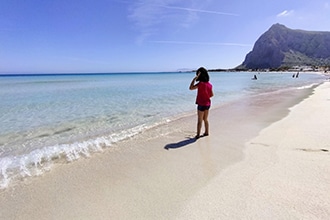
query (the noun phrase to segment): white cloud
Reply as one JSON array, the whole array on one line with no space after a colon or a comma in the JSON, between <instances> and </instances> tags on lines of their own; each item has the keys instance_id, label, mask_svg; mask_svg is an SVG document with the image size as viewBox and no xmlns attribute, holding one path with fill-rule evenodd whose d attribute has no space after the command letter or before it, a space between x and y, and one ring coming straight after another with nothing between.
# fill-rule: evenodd
<instances>
[{"instance_id":1,"label":"white cloud","mask_svg":"<svg viewBox=\"0 0 330 220\"><path fill-rule=\"evenodd\" d=\"M295 10L289 10L291 11L285 10L284 11L278 14L277 17L285 17L293 15L294 11Z\"/></svg>"},{"instance_id":2,"label":"white cloud","mask_svg":"<svg viewBox=\"0 0 330 220\"><path fill-rule=\"evenodd\" d=\"M230 43L212 42L200 42L182 41L148 41L152 43L167 44L180 44L197 45L214 46L231 46L246 47L250 47L254 45L249 44L234 43Z\"/></svg>"},{"instance_id":3,"label":"white cloud","mask_svg":"<svg viewBox=\"0 0 330 220\"><path fill-rule=\"evenodd\" d=\"M328 3L327 1L324 5L325 10L326 9L329 9L330 7L329 1Z\"/></svg>"},{"instance_id":4,"label":"white cloud","mask_svg":"<svg viewBox=\"0 0 330 220\"><path fill-rule=\"evenodd\" d=\"M235 16L240 16L237 14L224 12L216 11L203 10L190 8L179 7L167 6L161 6L163 7L171 9L183 10L185 11L196 12L203 13L216 14L220 15Z\"/></svg>"},{"instance_id":5,"label":"white cloud","mask_svg":"<svg viewBox=\"0 0 330 220\"><path fill-rule=\"evenodd\" d=\"M238 16L237 14L218 11L208 10L204 10L206 3L198 0L185 1L181 0L140 0L130 5L129 12L129 19L133 24L136 29L140 32L138 39L139 42L142 42L149 37L159 32L159 30L166 27L171 28L175 31L175 29L184 28L189 28L197 22L201 13L206 14L204 13L225 16Z\"/></svg>"},{"instance_id":6,"label":"white cloud","mask_svg":"<svg viewBox=\"0 0 330 220\"><path fill-rule=\"evenodd\" d=\"M166 13L163 9L158 6L153 2L148 0L141 0L139 1L134 3L130 5L129 12L129 16L128 16L130 20L133 24L136 29L140 32L140 34L138 38L138 42L142 42L151 35L155 33L157 33L158 29L170 15Z\"/></svg>"}]
</instances>

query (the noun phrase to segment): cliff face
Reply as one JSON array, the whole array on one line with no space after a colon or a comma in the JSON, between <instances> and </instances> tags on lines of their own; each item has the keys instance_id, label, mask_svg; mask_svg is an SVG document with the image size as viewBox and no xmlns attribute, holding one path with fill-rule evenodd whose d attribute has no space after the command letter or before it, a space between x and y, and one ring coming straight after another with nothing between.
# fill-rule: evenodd
<instances>
[{"instance_id":1,"label":"cliff face","mask_svg":"<svg viewBox=\"0 0 330 220\"><path fill-rule=\"evenodd\" d=\"M275 24L257 40L251 52L247 54L242 66L242 67L250 69L271 68L277 68L285 66L289 66L290 67L300 65L315 65L319 66L324 65L330 65L330 32L318 32L314 31L292 30L280 24Z\"/></svg>"}]
</instances>

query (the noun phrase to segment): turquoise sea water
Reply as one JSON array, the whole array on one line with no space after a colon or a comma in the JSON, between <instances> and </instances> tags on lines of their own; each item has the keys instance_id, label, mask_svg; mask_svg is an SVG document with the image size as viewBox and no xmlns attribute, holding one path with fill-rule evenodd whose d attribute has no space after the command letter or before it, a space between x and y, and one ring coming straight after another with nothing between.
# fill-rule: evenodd
<instances>
[{"instance_id":1,"label":"turquoise sea water","mask_svg":"<svg viewBox=\"0 0 330 220\"><path fill-rule=\"evenodd\" d=\"M72 161L84 156L89 156L92 152L99 151L117 142L140 133L157 125L195 113L195 101L196 91L189 91L188 87L195 73L129 73L86 75L68 75L0 76L0 188L6 188L13 179L38 175L49 169L54 161L61 159ZM257 74L258 80L251 80L253 73L241 73L211 72L210 75L215 95L212 99L212 108L217 107L244 97L293 89L302 89L321 83L325 79L321 75L301 73L298 78L292 78L292 74L284 73L265 73Z\"/></svg>"}]
</instances>

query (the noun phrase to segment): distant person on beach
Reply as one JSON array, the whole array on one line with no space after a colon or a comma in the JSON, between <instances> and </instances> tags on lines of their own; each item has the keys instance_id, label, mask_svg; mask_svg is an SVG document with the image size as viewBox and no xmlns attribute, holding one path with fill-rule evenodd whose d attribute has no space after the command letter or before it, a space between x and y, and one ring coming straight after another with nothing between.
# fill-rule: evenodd
<instances>
[{"instance_id":1,"label":"distant person on beach","mask_svg":"<svg viewBox=\"0 0 330 220\"><path fill-rule=\"evenodd\" d=\"M204 121L205 131L204 135L203 136L208 136L209 134L209 124L208 119L209 111L211 104L211 99L210 99L213 95L212 85L209 81L209 76L208 72L204 67L200 67L196 72L196 77L194 77L190 84L189 90L193 90L197 89L197 95L196 99L197 109L197 114L198 118L197 125L197 134L195 138L197 139L202 136L200 135L200 134L203 121Z\"/></svg>"},{"instance_id":2,"label":"distant person on beach","mask_svg":"<svg viewBox=\"0 0 330 220\"><path fill-rule=\"evenodd\" d=\"M252 80L257 80L257 76L255 74L254 77L253 76Z\"/></svg>"}]
</instances>

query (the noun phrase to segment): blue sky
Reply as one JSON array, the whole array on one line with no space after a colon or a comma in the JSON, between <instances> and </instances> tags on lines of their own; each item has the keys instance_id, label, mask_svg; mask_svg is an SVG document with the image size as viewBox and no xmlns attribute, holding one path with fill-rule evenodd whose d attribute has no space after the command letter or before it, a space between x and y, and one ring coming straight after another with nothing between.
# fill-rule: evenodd
<instances>
[{"instance_id":1,"label":"blue sky","mask_svg":"<svg viewBox=\"0 0 330 220\"><path fill-rule=\"evenodd\" d=\"M230 1L226 0L0 0L0 73L44 73L103 72L158 71L174 71L182 69L193 69L203 66L207 68L233 68L242 63L247 53L251 51L256 40L275 23L280 23L292 29L298 29L324 31L330 31L330 0L234 0Z\"/></svg>"}]
</instances>

